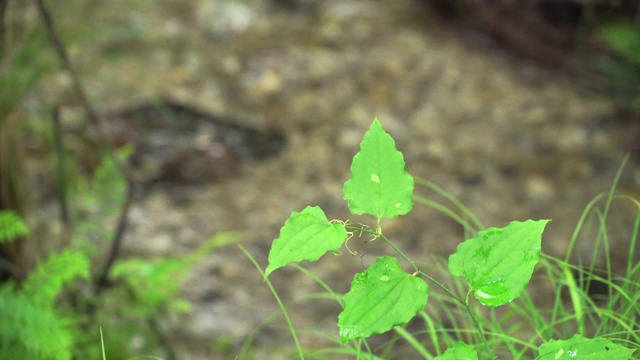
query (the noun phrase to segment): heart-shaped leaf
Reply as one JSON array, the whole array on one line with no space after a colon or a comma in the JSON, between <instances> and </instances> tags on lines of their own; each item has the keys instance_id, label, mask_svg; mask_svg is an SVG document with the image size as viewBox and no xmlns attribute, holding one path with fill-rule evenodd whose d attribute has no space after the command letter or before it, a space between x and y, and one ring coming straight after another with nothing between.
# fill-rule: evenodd
<instances>
[{"instance_id":1,"label":"heart-shaped leaf","mask_svg":"<svg viewBox=\"0 0 640 360\"><path fill-rule=\"evenodd\" d=\"M293 212L280 231L280 236L274 240L269 255L269 263L265 273L265 277L275 270L293 261L298 262L304 260L315 261L328 251L336 251L347 239L348 235L344 223L330 223L321 207L309 206L300 212Z\"/></svg>"},{"instance_id":2,"label":"heart-shaped leaf","mask_svg":"<svg viewBox=\"0 0 640 360\"><path fill-rule=\"evenodd\" d=\"M360 151L354 156L350 171L352 176L344 185L344 197L348 202L349 210L354 214L369 214L375 216L379 222L382 217L391 218L408 213L412 209L413 203L412 193L414 188L414 179L406 170L402 153L396 149L395 141L383 128L376 117L370 128L365 134L360 145Z\"/></svg>"},{"instance_id":3,"label":"heart-shaped leaf","mask_svg":"<svg viewBox=\"0 0 640 360\"><path fill-rule=\"evenodd\" d=\"M490 228L479 232L476 237L468 240L459 245L456 251L449 259L449 269L454 276L463 276L467 281L476 298L483 304L487 306L500 306L512 301L520 295L530 280L533 270L539 259L542 233L549 220L528 220L524 222L512 222L504 228Z\"/></svg>"},{"instance_id":4,"label":"heart-shaped leaf","mask_svg":"<svg viewBox=\"0 0 640 360\"><path fill-rule=\"evenodd\" d=\"M352 283L350 290L343 298L344 308L339 317L338 324L342 343L359 338L364 338L374 334L386 332L395 326L406 323L414 317L426 304L428 296L428 285L421 279L406 273L400 266L396 258L386 256L378 258L365 272L356 274Z\"/></svg>"}]
</instances>

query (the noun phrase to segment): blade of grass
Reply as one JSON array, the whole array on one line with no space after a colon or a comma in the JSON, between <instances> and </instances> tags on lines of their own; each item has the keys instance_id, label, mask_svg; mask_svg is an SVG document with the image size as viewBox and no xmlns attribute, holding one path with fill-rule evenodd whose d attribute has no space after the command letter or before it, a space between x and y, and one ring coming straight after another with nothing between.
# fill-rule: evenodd
<instances>
[{"instance_id":1,"label":"blade of grass","mask_svg":"<svg viewBox=\"0 0 640 360\"><path fill-rule=\"evenodd\" d=\"M294 263L290 265L302 272L308 276L325 289L328 294L337 301L340 306L343 307L342 296L333 291L333 289L321 279L313 273L298 264Z\"/></svg>"},{"instance_id":2,"label":"blade of grass","mask_svg":"<svg viewBox=\"0 0 640 360\"><path fill-rule=\"evenodd\" d=\"M439 340L436 335L436 328L433 320L425 311L420 311L419 315L423 318L427 326L427 332L430 337L435 351L437 356L443 354L440 347Z\"/></svg>"},{"instance_id":3,"label":"blade of grass","mask_svg":"<svg viewBox=\"0 0 640 360\"><path fill-rule=\"evenodd\" d=\"M585 334L584 314L583 305L582 301L580 296L581 290L577 285L574 277L568 267L564 266L562 269L564 277L565 284L568 288L575 315L575 319L578 326L578 330L580 334Z\"/></svg>"},{"instance_id":4,"label":"blade of grass","mask_svg":"<svg viewBox=\"0 0 640 360\"><path fill-rule=\"evenodd\" d=\"M449 217L456 222L462 226L466 232L473 235L478 231L467 221L453 211L446 207L434 201L432 201L424 197L414 194L414 201L422 204L432 208L440 212Z\"/></svg>"},{"instance_id":5,"label":"blade of grass","mask_svg":"<svg viewBox=\"0 0 640 360\"><path fill-rule=\"evenodd\" d=\"M397 326L392 329L397 333L403 338L419 353L426 359L433 359L433 355L427 351L425 347L409 332L405 328L401 326Z\"/></svg>"},{"instance_id":6,"label":"blade of grass","mask_svg":"<svg viewBox=\"0 0 640 360\"><path fill-rule=\"evenodd\" d=\"M626 275L628 279L632 273L632 269L635 259L635 253L636 247L638 240L638 235L640 232L640 201L627 195L622 195L617 198L624 200L628 200L639 209L636 214L630 241L628 257L627 258L627 262Z\"/></svg>"},{"instance_id":7,"label":"blade of grass","mask_svg":"<svg viewBox=\"0 0 640 360\"><path fill-rule=\"evenodd\" d=\"M465 206L465 205L449 192L432 182L428 180L417 177L415 177L415 181L419 184L424 186L429 189L430 189L450 202L457 208L465 215L466 215L475 226L475 230L471 231L474 235L476 232L485 228L485 226L474 213ZM473 226L468 225L470 229L474 229Z\"/></svg>"},{"instance_id":8,"label":"blade of grass","mask_svg":"<svg viewBox=\"0 0 640 360\"><path fill-rule=\"evenodd\" d=\"M105 351L104 340L101 325L99 328L101 344L102 356L103 360L106 360L106 355Z\"/></svg>"},{"instance_id":9,"label":"blade of grass","mask_svg":"<svg viewBox=\"0 0 640 360\"><path fill-rule=\"evenodd\" d=\"M279 305L285 319L288 325L297 349L300 359L304 360L304 353L301 346L296 333L295 328L288 313L284 304L269 279L265 276L264 272L253 256L240 244L236 244L240 249L249 259L260 273L264 279L271 291L274 297Z\"/></svg>"},{"instance_id":10,"label":"blade of grass","mask_svg":"<svg viewBox=\"0 0 640 360\"><path fill-rule=\"evenodd\" d=\"M611 265L611 258L608 235L606 224L610 209L614 199L616 190L623 171L629 159L629 154L627 154L618 168L615 175L607 197L601 219L600 234L599 232L598 240L602 238L604 251L606 272L608 283L611 283L612 270ZM612 288L609 286L609 297L612 298Z\"/></svg>"}]
</instances>

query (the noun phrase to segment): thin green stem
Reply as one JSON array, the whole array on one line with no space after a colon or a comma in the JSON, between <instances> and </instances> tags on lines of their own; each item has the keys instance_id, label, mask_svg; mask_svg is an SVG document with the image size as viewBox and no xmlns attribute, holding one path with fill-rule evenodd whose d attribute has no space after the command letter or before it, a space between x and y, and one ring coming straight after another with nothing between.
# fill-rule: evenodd
<instances>
[{"instance_id":1,"label":"thin green stem","mask_svg":"<svg viewBox=\"0 0 640 360\"><path fill-rule=\"evenodd\" d=\"M384 235L382 233L378 233L379 237L381 238L392 248L409 264L412 266L417 273L421 272L420 270L414 262L407 256Z\"/></svg>"},{"instance_id":2,"label":"thin green stem","mask_svg":"<svg viewBox=\"0 0 640 360\"><path fill-rule=\"evenodd\" d=\"M477 315L471 308L468 301L468 296L470 293L467 294L467 298L465 299L460 298L443 284L439 282L432 277L425 273L420 270L419 274L424 277L437 286L445 292L452 298L463 306L466 310L470 316L473 323L478 333L481 338L483 343L488 351L493 357L493 353L488 343L482 327L479 322Z\"/></svg>"},{"instance_id":3,"label":"thin green stem","mask_svg":"<svg viewBox=\"0 0 640 360\"><path fill-rule=\"evenodd\" d=\"M416 273L424 277L433 283L458 302L465 307L480 337L488 352L493 356L493 352L490 347L477 316L471 308L467 300L464 300L459 297L443 284L439 282L432 277L420 270L414 262L407 256L385 236L381 233L374 232L368 229L361 228L353 229L369 233L373 235L381 238L392 248L409 264L413 267Z\"/></svg>"},{"instance_id":4,"label":"thin green stem","mask_svg":"<svg viewBox=\"0 0 640 360\"><path fill-rule=\"evenodd\" d=\"M280 298L272 284L265 275L264 271L262 269L255 259L241 244L236 244L240 249L249 259L260 273L266 283L270 289L280 308L287 323L295 343L301 360L304 360L304 354L296 333L295 328L288 313L284 304Z\"/></svg>"},{"instance_id":5,"label":"thin green stem","mask_svg":"<svg viewBox=\"0 0 640 360\"><path fill-rule=\"evenodd\" d=\"M482 327L479 321L478 316L473 310L468 303L467 305L466 303L465 307L474 325L484 345L491 357L491 358L495 358L495 357L492 350L489 345L485 335Z\"/></svg>"},{"instance_id":6,"label":"thin green stem","mask_svg":"<svg viewBox=\"0 0 640 360\"><path fill-rule=\"evenodd\" d=\"M446 293L452 298L459 303L464 306L467 306L468 303L463 299L458 296L451 290L441 283L429 275L421 271L418 273L425 278L427 279Z\"/></svg>"},{"instance_id":7,"label":"thin green stem","mask_svg":"<svg viewBox=\"0 0 640 360\"><path fill-rule=\"evenodd\" d=\"M413 267L416 272L430 281L440 288L450 296L465 307L468 303L459 297L444 285L429 275L420 270L414 262L407 256L394 244L387 238L384 234L378 233L367 228L361 227L348 227L349 230L353 230L365 232L378 237L382 238L391 248L395 250L397 254L401 256L409 265Z\"/></svg>"},{"instance_id":8,"label":"thin green stem","mask_svg":"<svg viewBox=\"0 0 640 360\"><path fill-rule=\"evenodd\" d=\"M416 272L420 272L420 270L414 262L408 257L383 234L378 231L374 231L368 228L364 227L359 227L347 225L346 227L348 230L352 230L358 232L362 232L370 234L376 238L378 237L382 239L392 248L396 251L396 253L402 257L414 270Z\"/></svg>"}]
</instances>

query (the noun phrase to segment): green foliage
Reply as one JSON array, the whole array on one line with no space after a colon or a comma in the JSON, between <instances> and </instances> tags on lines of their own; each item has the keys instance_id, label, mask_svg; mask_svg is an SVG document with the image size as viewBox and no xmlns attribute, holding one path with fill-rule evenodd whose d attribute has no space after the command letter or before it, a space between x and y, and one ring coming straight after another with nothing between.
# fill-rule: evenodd
<instances>
[{"instance_id":1,"label":"green foliage","mask_svg":"<svg viewBox=\"0 0 640 360\"><path fill-rule=\"evenodd\" d=\"M83 327L91 330L81 335L74 353L83 358L96 358L100 356L95 343L99 336L97 323L109 330L104 339L105 349L110 359L124 359L134 355L131 348L131 339L136 337L142 340L136 352L153 353L165 348L165 353L170 352L160 330L155 323L155 318L164 318L173 314L188 312L191 308L191 304L179 296L182 286L191 268L214 250L235 241L238 236L233 233L222 233L214 236L197 249L183 257L137 258L119 259L110 270L110 278L115 279L119 285L107 289L97 297L89 294L82 300L88 308L94 308L92 316L82 318ZM91 256L99 263L99 245L108 243L113 237L113 227L104 224L114 224L120 214L126 191L126 181L111 157L105 157L90 181L80 183L76 201L78 218L83 219L76 224L75 246ZM130 155L131 149L125 148L115 155L124 160Z\"/></svg>"},{"instance_id":2,"label":"green foliage","mask_svg":"<svg viewBox=\"0 0 640 360\"><path fill-rule=\"evenodd\" d=\"M601 26L598 32L601 37L609 44L616 56L601 56L596 59L596 66L605 72L611 79L616 87L609 92L613 97L625 107L636 112L640 112L640 24L636 24L621 22L616 22Z\"/></svg>"},{"instance_id":3,"label":"green foliage","mask_svg":"<svg viewBox=\"0 0 640 360\"><path fill-rule=\"evenodd\" d=\"M104 349L109 359L127 359L137 354L167 354L171 351L156 320L174 317L190 311L192 307L190 302L180 297L182 286L192 267L215 249L236 241L237 233L222 233L214 236L189 255L178 258L158 258L154 259L130 258L118 261L111 270L111 277L119 282L119 285L106 289L98 298L89 298L96 310L93 316L83 319L83 324L90 329L79 341L75 354L82 358L97 358L101 356L101 349L96 346L96 339L100 337L96 323L106 329L104 336ZM131 339L138 338L135 352L132 348Z\"/></svg>"},{"instance_id":4,"label":"green foliage","mask_svg":"<svg viewBox=\"0 0 640 360\"><path fill-rule=\"evenodd\" d=\"M601 27L600 32L601 36L608 42L613 49L626 59L639 65L640 65L640 32L637 26L624 23L613 23Z\"/></svg>"},{"instance_id":5,"label":"green foliage","mask_svg":"<svg viewBox=\"0 0 640 360\"><path fill-rule=\"evenodd\" d=\"M77 279L90 279L92 268L102 269L98 245L111 239L112 231L109 225L119 216L127 185L112 158L106 156L90 181L80 182L75 202L76 208L75 234L72 247L51 253L47 259L39 264L19 286L12 283L0 284L0 359L96 359L106 352L110 359L125 359L132 356L132 338L141 339L135 350L152 353L168 347L154 319L190 310L190 303L180 298L181 287L191 268L214 250L235 241L237 234L225 233L214 236L185 257L151 259L133 258L116 261L109 274L114 284L97 294L92 285ZM7 243L17 236L28 235L28 228L15 213L0 212L0 242ZM109 330L103 338L99 332L101 325ZM127 157L126 151L117 155ZM101 338L103 346L97 345Z\"/></svg>"},{"instance_id":6,"label":"green foliage","mask_svg":"<svg viewBox=\"0 0 640 360\"><path fill-rule=\"evenodd\" d=\"M223 234L216 236L185 258L171 258L148 260L140 259L116 260L107 286L97 289L96 272L104 269L102 256L113 237L115 224L122 211L128 185L113 158L126 159L132 151L126 148L112 156L105 156L92 177L86 180L73 171L80 167L70 163L56 180L72 196L61 200L69 205L70 228L64 228L71 247L56 249L54 239L30 239L30 241L45 242L47 251L52 250L44 261L39 262L24 281L18 284L12 282L0 283L0 359L97 359L107 353L112 360L128 358L133 354L133 339L144 344L135 351L157 352L159 348L168 349L155 319L189 309L188 303L179 297L180 287L191 267L214 249L236 240L235 234ZM41 79L57 65L56 54L52 49L50 36L37 18L33 25L25 25L25 29L8 28L0 35L5 45L0 62L0 126L39 83ZM0 245L6 244L18 237L30 235L27 226L15 213L0 211ZM76 24L70 28L70 35L85 37L89 33L104 36L105 32L79 32ZM43 136L42 118L30 125ZM102 324L107 330L104 338L98 332ZM58 156L67 158L61 146Z\"/></svg>"},{"instance_id":7,"label":"green foliage","mask_svg":"<svg viewBox=\"0 0 640 360\"><path fill-rule=\"evenodd\" d=\"M29 232L27 225L24 222L17 214L11 211L0 211L0 244L7 243L13 240L17 237L22 236L28 236Z\"/></svg>"},{"instance_id":8,"label":"green foliage","mask_svg":"<svg viewBox=\"0 0 640 360\"><path fill-rule=\"evenodd\" d=\"M31 272L26 280L22 285L22 289L25 295L30 297L42 304L53 306L56 298L60 293L64 286L77 277L88 279L89 275L89 260L85 255L79 252L71 250L65 250L50 255L47 261L40 264L36 269Z\"/></svg>"},{"instance_id":9,"label":"green foliage","mask_svg":"<svg viewBox=\"0 0 640 360\"><path fill-rule=\"evenodd\" d=\"M414 188L414 179L405 169L405 164L402 153L396 149L395 142L389 134L385 131L376 117L369 130L364 136L360 146L360 152L354 157L351 169L351 177L344 185L344 197L348 202L349 208L352 214L370 214L378 219L378 231L381 218L391 218L408 213L412 209L413 203L412 193Z\"/></svg>"},{"instance_id":10,"label":"green foliage","mask_svg":"<svg viewBox=\"0 0 640 360\"><path fill-rule=\"evenodd\" d=\"M380 258L363 272L355 275L350 291L344 296L344 309L338 317L338 324L342 343L359 338L363 338L388 331L397 325L403 324L409 321L426 305L428 296L428 285L421 279L405 272L401 267L396 258L385 256Z\"/></svg>"},{"instance_id":11,"label":"green foliage","mask_svg":"<svg viewBox=\"0 0 640 360\"><path fill-rule=\"evenodd\" d=\"M165 258L153 259L131 258L120 261L113 267L111 274L116 278L123 279L134 292L140 312L148 312L150 316L158 312L163 306L180 311L186 311L190 309L190 303L178 298L179 293L192 267L213 250L236 241L237 237L236 233L222 233L214 236L191 254L182 258Z\"/></svg>"},{"instance_id":12,"label":"green foliage","mask_svg":"<svg viewBox=\"0 0 640 360\"><path fill-rule=\"evenodd\" d=\"M35 25L29 29L25 37L15 46L8 49L7 61L0 61L0 125L7 114L23 100L27 93L35 87L43 76L53 68L54 58L48 53L41 50L47 48L49 40L45 31L41 26ZM0 36L7 36L3 32Z\"/></svg>"},{"instance_id":13,"label":"green foliage","mask_svg":"<svg viewBox=\"0 0 640 360\"><path fill-rule=\"evenodd\" d=\"M454 346L446 350L443 355L435 357L436 360L478 360L478 356L476 351L473 347L462 342L457 342Z\"/></svg>"},{"instance_id":14,"label":"green foliage","mask_svg":"<svg viewBox=\"0 0 640 360\"><path fill-rule=\"evenodd\" d=\"M631 266L637 236L640 229L640 210L636 219L627 276L623 282L602 279L617 291L609 293L616 305L603 312L591 300L586 290L575 285L568 261L554 259L558 265L552 265L546 255L541 256L542 233L549 220L514 221L502 228L484 228L479 219L448 193L428 181L419 179L419 183L439 194L454 205L464 216L429 199L416 196L416 201L447 214L460 223L472 237L458 246L448 263L451 284L445 285L423 271L381 232L380 218L406 214L412 208L414 180L406 171L402 154L395 147L395 143L376 118L364 137L351 167L351 178L344 185L344 196L353 214L370 214L376 218L375 230L364 225L338 220L329 221L320 207L310 207L291 215L272 244L265 279L279 303L297 347L300 359L306 356L285 306L267 277L272 271L289 263L303 260L314 261L328 251L333 251L355 234L367 234L386 243L414 270L411 274L404 271L395 257L382 256L364 271L355 275L349 291L342 298L311 272L298 267L327 290L329 298L335 299L345 309L338 315L339 343L344 347L326 351L376 358L366 338L392 330L397 334L386 346L387 356L397 340L405 339L422 357L442 359L467 359L494 358L499 350L507 349L513 358L533 357L538 350L540 358L563 358L567 354L607 351L599 357L615 355L625 359L634 352L626 344L640 345L640 336L635 329L639 326L640 265ZM529 294L525 290L541 257L555 287L555 307L550 315L536 308ZM431 341L431 351L405 325L418 316L424 320L427 336ZM592 338L573 336L576 328L568 326L569 322L577 321L580 336L586 334L585 317L602 330ZM566 285L570 288L574 309L564 309L561 293ZM598 326L596 315L603 319L617 319L619 323L606 327ZM522 340L517 335L533 333L531 340ZM446 268L435 263L432 270L437 272ZM608 204L599 217L606 220ZM435 291L429 288L423 278L435 285ZM472 292L479 303L470 302ZM494 310L499 305L505 309L499 313ZM534 330L527 330L525 323L534 326ZM441 343L449 348L443 353ZM632 200L639 210L640 202ZM481 313L479 305L487 306ZM243 249L259 269L254 259Z\"/></svg>"},{"instance_id":15,"label":"green foliage","mask_svg":"<svg viewBox=\"0 0 640 360\"><path fill-rule=\"evenodd\" d=\"M589 339L579 335L575 335L568 340L552 340L540 346L538 360L564 360L575 359L588 360L611 359L629 359L635 350L623 347L603 338Z\"/></svg>"},{"instance_id":16,"label":"green foliage","mask_svg":"<svg viewBox=\"0 0 640 360\"><path fill-rule=\"evenodd\" d=\"M10 284L0 285L0 359L71 359L73 340L72 321L68 318L64 317L51 306L46 305L23 293Z\"/></svg>"},{"instance_id":17,"label":"green foliage","mask_svg":"<svg viewBox=\"0 0 640 360\"><path fill-rule=\"evenodd\" d=\"M74 321L65 312L56 308L55 303L56 298L64 287L77 277L87 277L89 272L88 259L80 253L69 251L51 254L47 260L39 264L24 282L22 289L17 289L13 283L7 283L0 286L0 359L20 359L41 358L70 359L74 343ZM6 233L6 229L0 228L0 233ZM15 225L16 221L9 222Z\"/></svg>"},{"instance_id":18,"label":"green foliage","mask_svg":"<svg viewBox=\"0 0 640 360\"><path fill-rule=\"evenodd\" d=\"M303 260L312 261L316 261L328 251L336 251L347 240L348 236L344 223L333 223L328 220L324 212L320 207L315 206L306 208L300 212L293 212L280 231L280 237L274 241L272 248L269 255L269 264L265 272L265 277L275 270L293 261L299 262Z\"/></svg>"},{"instance_id":19,"label":"green foliage","mask_svg":"<svg viewBox=\"0 0 640 360\"><path fill-rule=\"evenodd\" d=\"M525 222L513 222L503 228L492 228L481 231L475 237L460 244L454 254L449 257L449 267L452 275L465 277L470 286L470 292L474 292L476 299L486 306L500 306L512 301L520 295L530 281L534 266L538 263L541 246L542 233L548 220L535 221L529 220Z\"/></svg>"},{"instance_id":20,"label":"green foliage","mask_svg":"<svg viewBox=\"0 0 640 360\"><path fill-rule=\"evenodd\" d=\"M90 255L95 255L101 246L113 239L114 224L121 212L125 197L127 186L126 180L115 162L114 158L110 156L104 156L94 174L89 180L79 179L74 197L74 236L75 240L73 246ZM114 156L125 162L132 153L132 148L125 147L119 150Z\"/></svg>"}]
</instances>

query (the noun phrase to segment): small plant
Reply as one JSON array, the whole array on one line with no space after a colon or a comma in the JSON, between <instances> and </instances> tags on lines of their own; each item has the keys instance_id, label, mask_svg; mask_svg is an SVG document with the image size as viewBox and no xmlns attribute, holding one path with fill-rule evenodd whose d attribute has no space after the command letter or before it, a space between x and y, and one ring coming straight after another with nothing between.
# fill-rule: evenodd
<instances>
[{"instance_id":1,"label":"small plant","mask_svg":"<svg viewBox=\"0 0 640 360\"><path fill-rule=\"evenodd\" d=\"M109 284L98 291L95 285L102 263L99 248L113 236L105 224L111 218L115 218L124 198L125 183L110 157L105 157L93 178L86 182L80 179L75 201L77 213L72 240L68 246L52 252L32 270L23 282L9 281L0 283L0 359L97 359L107 353L110 360L131 358L135 353L164 353L167 360L177 358L157 321L191 310L191 303L179 296L182 286L193 266L217 248L233 242L238 237L233 233L223 233L213 236L185 257L147 259L137 258L117 259L109 270ZM29 228L15 212L0 211L0 245L7 244L20 237L29 235ZM0 260L0 269L9 267L10 263ZM101 325L108 330L103 338ZM99 338L102 346L95 346ZM131 339L138 339L135 347Z\"/></svg>"},{"instance_id":2,"label":"small plant","mask_svg":"<svg viewBox=\"0 0 640 360\"><path fill-rule=\"evenodd\" d=\"M47 260L39 264L34 271L30 273L20 288L11 282L0 284L0 359L45 359L70 359L72 353L74 334L74 322L70 314L54 306L57 296L65 285L69 283L77 277L87 278L89 274L89 266L87 258L77 251L67 250L50 256ZM28 236L28 227L14 212L2 211L0 215L0 243L8 243L18 236Z\"/></svg>"},{"instance_id":3,"label":"small plant","mask_svg":"<svg viewBox=\"0 0 640 360\"><path fill-rule=\"evenodd\" d=\"M269 254L268 265L263 275L279 303L297 346L299 357L303 359L305 355L284 305L267 279L274 271L292 262L315 261L328 252L337 252L343 244L348 249L348 239L366 234L373 240L384 241L399 257L381 256L363 272L355 274L349 291L342 297L335 296L343 308L337 320L341 346L353 342L355 355L376 358L366 340L370 336L394 330L425 358L448 359L496 358L495 338L505 337L511 341L511 352L521 358L525 351L537 350L537 359L630 359L634 351L603 336L589 338L579 334L563 339L554 339L547 335L549 329L543 329L536 335L539 339L537 346L531 345L534 341L521 341L506 334L496 334L481 321L481 314L471 295L482 305L490 310L513 302L522 296L541 257L541 241L543 232L549 220L537 220L515 221L502 228L490 228L478 231L476 235L460 244L448 260L448 268L451 275L464 278L466 290L459 296L460 283L449 286L437 281L420 267L385 236L380 220L407 214L413 207L414 178L406 171L402 153L396 149L395 142L376 118L360 144L360 150L353 159L350 178L344 185L343 193L351 214L367 214L374 217L375 225L371 227L346 220L329 220L319 206L309 206L299 212L293 212L281 229L279 237L274 240ZM448 349L443 352L438 342L439 334L430 317L424 311L432 292L427 282L439 288L448 300L463 308L472 326L475 339L471 345L460 341L447 341ZM428 325L428 332L436 352L435 356L403 326L417 316L422 317ZM408 264L412 271L406 272L398 261L398 257ZM527 296L523 296L523 304L531 300ZM637 342L630 341L625 344L638 346ZM519 341L525 350L516 349Z\"/></svg>"}]
</instances>

